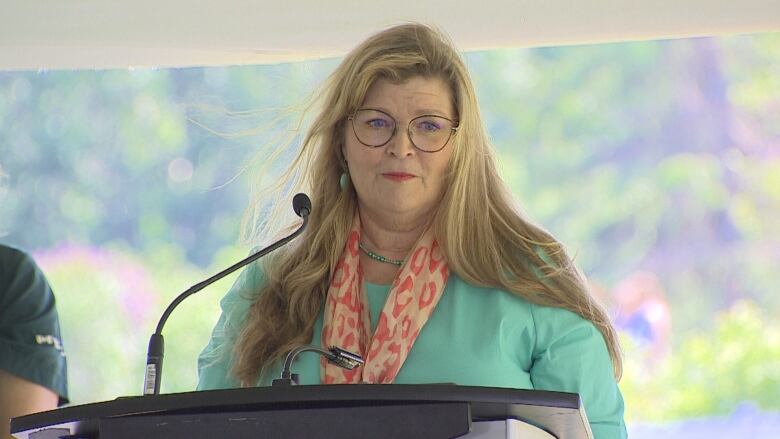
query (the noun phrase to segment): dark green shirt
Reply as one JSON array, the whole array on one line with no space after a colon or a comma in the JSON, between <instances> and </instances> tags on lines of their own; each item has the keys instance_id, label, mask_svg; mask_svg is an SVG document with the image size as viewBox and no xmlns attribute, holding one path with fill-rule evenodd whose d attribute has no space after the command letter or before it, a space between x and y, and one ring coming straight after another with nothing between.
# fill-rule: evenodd
<instances>
[{"instance_id":1,"label":"dark green shirt","mask_svg":"<svg viewBox=\"0 0 780 439\"><path fill-rule=\"evenodd\" d=\"M47 388L59 395L61 404L67 403L67 378L65 354L60 337L60 329L53 293L42 272L32 259L22 251L0 244L0 368L14 375Z\"/></svg>"}]
</instances>

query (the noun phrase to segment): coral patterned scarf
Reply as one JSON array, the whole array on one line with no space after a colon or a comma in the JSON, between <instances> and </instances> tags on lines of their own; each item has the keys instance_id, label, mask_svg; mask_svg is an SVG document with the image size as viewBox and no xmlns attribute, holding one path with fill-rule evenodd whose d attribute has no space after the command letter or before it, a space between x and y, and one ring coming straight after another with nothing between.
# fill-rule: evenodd
<instances>
[{"instance_id":1,"label":"coral patterned scarf","mask_svg":"<svg viewBox=\"0 0 780 439\"><path fill-rule=\"evenodd\" d=\"M366 363L349 372L321 359L321 380L323 384L364 383L388 384L393 382L410 351L419 333L436 306L443 292L449 274L448 265L430 230L424 233L401 268L392 285L373 336L367 296L363 280L363 271L359 261L360 219L356 214L343 252L332 275L326 301L321 342L323 347L336 346L362 356Z\"/></svg>"}]
</instances>

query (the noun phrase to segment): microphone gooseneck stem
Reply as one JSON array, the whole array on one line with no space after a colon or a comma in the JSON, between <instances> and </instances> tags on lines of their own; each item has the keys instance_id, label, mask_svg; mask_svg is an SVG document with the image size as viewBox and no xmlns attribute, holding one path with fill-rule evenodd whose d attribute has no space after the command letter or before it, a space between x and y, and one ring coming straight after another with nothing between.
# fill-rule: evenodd
<instances>
[{"instance_id":1,"label":"microphone gooseneck stem","mask_svg":"<svg viewBox=\"0 0 780 439\"><path fill-rule=\"evenodd\" d=\"M193 294L200 291L209 285L245 266L286 244L300 234L306 228L308 221L308 215L303 217L303 222L299 228L293 233L243 260L238 262L207 279L191 287L180 295L167 307L159 321L155 333L160 335L164 325L172 312L184 299Z\"/></svg>"},{"instance_id":2,"label":"microphone gooseneck stem","mask_svg":"<svg viewBox=\"0 0 780 439\"><path fill-rule=\"evenodd\" d=\"M162 335L162 330L168 318L176 307L185 299L210 285L286 244L301 234L308 224L308 217L311 211L309 198L303 194L297 194L295 200L299 206L303 198L303 207L296 206L296 214L300 214L303 220L302 224L291 234L225 269L205 280L191 287L174 299L161 316L155 331L150 338L148 347L144 386L144 395L154 395L159 394L164 353L164 339Z\"/></svg>"}]
</instances>

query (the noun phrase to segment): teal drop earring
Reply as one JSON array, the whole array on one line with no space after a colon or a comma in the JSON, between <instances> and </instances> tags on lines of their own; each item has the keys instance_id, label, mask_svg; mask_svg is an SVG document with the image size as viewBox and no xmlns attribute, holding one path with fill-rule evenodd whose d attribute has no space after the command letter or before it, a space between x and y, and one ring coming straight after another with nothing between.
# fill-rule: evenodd
<instances>
[{"instance_id":1,"label":"teal drop earring","mask_svg":"<svg viewBox=\"0 0 780 439\"><path fill-rule=\"evenodd\" d=\"M347 172L343 172L340 177L339 182L340 187L342 191L346 190L347 187L349 183L349 176Z\"/></svg>"}]
</instances>

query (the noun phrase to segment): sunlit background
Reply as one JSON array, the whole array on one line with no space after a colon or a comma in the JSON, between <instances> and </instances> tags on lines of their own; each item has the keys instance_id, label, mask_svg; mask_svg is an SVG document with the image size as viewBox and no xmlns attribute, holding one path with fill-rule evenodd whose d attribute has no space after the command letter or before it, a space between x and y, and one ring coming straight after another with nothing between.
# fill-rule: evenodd
<instances>
[{"instance_id":1,"label":"sunlit background","mask_svg":"<svg viewBox=\"0 0 780 439\"><path fill-rule=\"evenodd\" d=\"M502 174L526 213L565 243L591 281L594 293L608 306L623 338L626 365L621 387L625 397L629 432L632 437L740 437L744 434L776 438L780 433L780 68L780 33L743 36L467 53L487 128L498 150ZM45 271L55 291L68 358L71 402L78 404L141 394L146 344L163 309L179 292L244 256L249 249L237 244L240 218L259 170L251 159L257 150L285 133L285 126L268 122L302 103L339 60L249 67L75 71L0 72L0 163L8 176L0 203L0 241L30 251ZM232 281L228 278L182 304L166 325L166 356L162 392L192 391L196 383L196 358L219 314L218 302Z\"/></svg>"}]
</instances>

